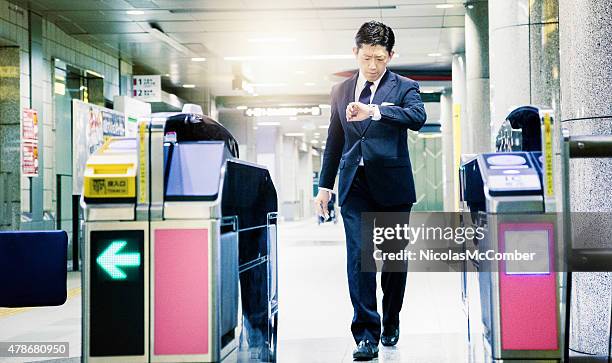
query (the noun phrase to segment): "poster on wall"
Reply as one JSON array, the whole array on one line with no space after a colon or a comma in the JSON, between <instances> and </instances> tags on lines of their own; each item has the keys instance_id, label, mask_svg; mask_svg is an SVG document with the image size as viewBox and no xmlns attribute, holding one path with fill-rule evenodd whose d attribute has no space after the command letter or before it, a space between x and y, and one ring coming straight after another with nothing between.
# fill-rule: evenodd
<instances>
[{"instance_id":1,"label":"poster on wall","mask_svg":"<svg viewBox=\"0 0 612 363\"><path fill-rule=\"evenodd\" d=\"M122 113L106 108L76 100L72 100L73 143L73 194L77 195L82 193L83 179L86 161L104 142L108 138L114 136L125 136L125 118Z\"/></svg>"},{"instance_id":2,"label":"poster on wall","mask_svg":"<svg viewBox=\"0 0 612 363\"><path fill-rule=\"evenodd\" d=\"M38 177L38 115L37 111L30 109L24 109L22 114L20 138L21 144L20 158L21 162L22 176L31 177Z\"/></svg>"}]
</instances>

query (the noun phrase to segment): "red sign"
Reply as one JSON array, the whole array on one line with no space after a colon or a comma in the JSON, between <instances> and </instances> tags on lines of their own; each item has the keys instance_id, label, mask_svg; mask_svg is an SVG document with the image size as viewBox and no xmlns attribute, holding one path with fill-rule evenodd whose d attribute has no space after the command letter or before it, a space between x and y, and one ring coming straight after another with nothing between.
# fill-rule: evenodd
<instances>
[{"instance_id":1,"label":"red sign","mask_svg":"<svg viewBox=\"0 0 612 363\"><path fill-rule=\"evenodd\" d=\"M21 160L22 170L22 176L34 177L38 176L38 144L27 141L22 142Z\"/></svg>"},{"instance_id":2,"label":"red sign","mask_svg":"<svg viewBox=\"0 0 612 363\"><path fill-rule=\"evenodd\" d=\"M38 160L39 156L38 143L38 116L37 111L30 109L24 109L21 124L21 157L22 175L29 177L38 177Z\"/></svg>"},{"instance_id":3,"label":"red sign","mask_svg":"<svg viewBox=\"0 0 612 363\"><path fill-rule=\"evenodd\" d=\"M26 140L34 142L38 142L38 118L37 111L29 109L24 109L23 112L21 132L21 136L22 140Z\"/></svg>"}]
</instances>

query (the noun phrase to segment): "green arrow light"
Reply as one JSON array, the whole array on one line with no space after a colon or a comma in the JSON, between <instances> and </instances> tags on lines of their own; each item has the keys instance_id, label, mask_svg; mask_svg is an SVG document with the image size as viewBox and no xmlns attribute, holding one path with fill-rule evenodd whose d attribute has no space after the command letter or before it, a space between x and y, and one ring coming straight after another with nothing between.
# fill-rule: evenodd
<instances>
[{"instance_id":1,"label":"green arrow light","mask_svg":"<svg viewBox=\"0 0 612 363\"><path fill-rule=\"evenodd\" d=\"M133 253L117 254L128 243L125 241L113 241L96 260L97 264L107 273L109 274L112 279L117 280L127 279L126 273L118 267L135 267L140 266L140 253Z\"/></svg>"}]
</instances>

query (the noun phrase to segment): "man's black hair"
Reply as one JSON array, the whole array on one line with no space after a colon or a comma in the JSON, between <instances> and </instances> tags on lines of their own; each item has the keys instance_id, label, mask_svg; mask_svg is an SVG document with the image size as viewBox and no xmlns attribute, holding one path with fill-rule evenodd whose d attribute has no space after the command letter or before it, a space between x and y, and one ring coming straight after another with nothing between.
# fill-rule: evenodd
<instances>
[{"instance_id":1,"label":"man's black hair","mask_svg":"<svg viewBox=\"0 0 612 363\"><path fill-rule=\"evenodd\" d=\"M395 37L393 31L389 26L377 21L370 21L363 24L358 31L355 37L355 42L357 47L360 48L365 44L372 45L383 45L390 54L395 44Z\"/></svg>"}]
</instances>

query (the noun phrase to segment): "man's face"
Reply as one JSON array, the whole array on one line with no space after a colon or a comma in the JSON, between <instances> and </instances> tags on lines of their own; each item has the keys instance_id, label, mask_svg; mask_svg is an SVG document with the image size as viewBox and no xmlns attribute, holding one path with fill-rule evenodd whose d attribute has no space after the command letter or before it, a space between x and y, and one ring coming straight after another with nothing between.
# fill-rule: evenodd
<instances>
[{"instance_id":1,"label":"man's face","mask_svg":"<svg viewBox=\"0 0 612 363\"><path fill-rule=\"evenodd\" d=\"M360 48L354 47L353 52L356 57L358 64L360 70L367 80L373 82L382 76L388 63L391 59L393 55L393 50L389 53L383 45L371 45L365 44Z\"/></svg>"}]
</instances>

